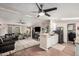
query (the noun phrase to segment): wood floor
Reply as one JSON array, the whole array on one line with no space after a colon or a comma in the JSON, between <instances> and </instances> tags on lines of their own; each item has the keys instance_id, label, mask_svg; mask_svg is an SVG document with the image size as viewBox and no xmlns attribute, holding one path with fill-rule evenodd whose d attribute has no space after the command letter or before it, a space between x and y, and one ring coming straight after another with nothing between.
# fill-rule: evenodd
<instances>
[{"instance_id":1,"label":"wood floor","mask_svg":"<svg viewBox=\"0 0 79 59\"><path fill-rule=\"evenodd\" d=\"M22 50L12 54L9 56L74 56L75 54L75 45L74 45L71 43L69 43L65 44L67 43L62 44L66 46L65 47L63 51L60 51L53 48L51 48L47 51L45 51L40 48L38 47L40 46L35 46ZM61 48L61 47L60 46L60 48Z\"/></svg>"}]
</instances>

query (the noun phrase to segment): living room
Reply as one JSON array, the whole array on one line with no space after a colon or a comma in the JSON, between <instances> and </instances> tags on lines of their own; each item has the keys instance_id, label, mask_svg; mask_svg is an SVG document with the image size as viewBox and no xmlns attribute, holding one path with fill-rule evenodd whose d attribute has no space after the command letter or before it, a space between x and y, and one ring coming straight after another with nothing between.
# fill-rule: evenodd
<instances>
[{"instance_id":1,"label":"living room","mask_svg":"<svg viewBox=\"0 0 79 59\"><path fill-rule=\"evenodd\" d=\"M79 55L79 52L77 51L78 45L78 34L79 26L78 21L79 23L78 17L79 13L77 12L79 9L78 5L79 5L79 4L71 4L67 3L68 4L60 3L18 3L20 4L16 3L1 3L0 6L0 42L1 50L0 48L1 53L0 54L1 56L8 55L23 55L21 56L26 55L24 56L30 55L28 56L32 55L47 55L45 56L52 55L50 56L57 55L55 56L60 55L60 56L63 55L68 55L72 56ZM50 12L46 12L46 10L44 10L43 9L47 9L47 10L48 11L48 9L53 8ZM70 35L70 33L74 33L74 37L72 39ZM76 51L78 52L75 52L75 46L77 50ZM57 54L56 50L57 52L58 50L59 54ZM23 53L26 51L28 53ZM40 8L44 8L42 9L40 10ZM34 50L36 47L36 51ZM29 51L27 50L31 50L31 52ZM44 12L46 13L44 14L43 14ZM75 10L76 12L73 11ZM54 52L55 50L55 53L52 52ZM71 6L73 5L73 7ZM32 52L33 50L34 52ZM48 50L48 54L47 52ZM33 53L35 52L35 54ZM55 49L52 49L53 48Z\"/></svg>"}]
</instances>

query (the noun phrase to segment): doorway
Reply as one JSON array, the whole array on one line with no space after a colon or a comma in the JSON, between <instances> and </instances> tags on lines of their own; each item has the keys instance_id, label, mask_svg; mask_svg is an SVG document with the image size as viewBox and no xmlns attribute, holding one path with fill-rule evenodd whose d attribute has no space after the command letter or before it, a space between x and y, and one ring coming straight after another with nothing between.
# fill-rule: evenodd
<instances>
[{"instance_id":1,"label":"doorway","mask_svg":"<svg viewBox=\"0 0 79 59\"><path fill-rule=\"evenodd\" d=\"M41 27L34 27L32 30L32 38L38 40L39 40L40 33L41 31Z\"/></svg>"},{"instance_id":2,"label":"doorway","mask_svg":"<svg viewBox=\"0 0 79 59\"><path fill-rule=\"evenodd\" d=\"M76 33L76 26L73 22L73 24L68 24L67 27L67 32L68 40L66 41L71 42L74 44L75 43Z\"/></svg>"}]
</instances>

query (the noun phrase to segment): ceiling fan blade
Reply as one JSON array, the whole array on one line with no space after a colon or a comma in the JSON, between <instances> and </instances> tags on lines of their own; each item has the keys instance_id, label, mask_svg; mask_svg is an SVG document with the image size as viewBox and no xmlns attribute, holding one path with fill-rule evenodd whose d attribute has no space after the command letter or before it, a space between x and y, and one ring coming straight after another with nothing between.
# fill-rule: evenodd
<instances>
[{"instance_id":1,"label":"ceiling fan blade","mask_svg":"<svg viewBox=\"0 0 79 59\"><path fill-rule=\"evenodd\" d=\"M39 5L38 4L37 2L36 4L38 8L40 12L41 10L41 9Z\"/></svg>"},{"instance_id":2,"label":"ceiling fan blade","mask_svg":"<svg viewBox=\"0 0 79 59\"><path fill-rule=\"evenodd\" d=\"M40 4L41 10L41 12L45 12L43 10L43 4Z\"/></svg>"},{"instance_id":3,"label":"ceiling fan blade","mask_svg":"<svg viewBox=\"0 0 79 59\"><path fill-rule=\"evenodd\" d=\"M44 14L49 17L51 16L47 13Z\"/></svg>"},{"instance_id":4,"label":"ceiling fan blade","mask_svg":"<svg viewBox=\"0 0 79 59\"><path fill-rule=\"evenodd\" d=\"M40 4L41 10L43 8L43 4Z\"/></svg>"},{"instance_id":5,"label":"ceiling fan blade","mask_svg":"<svg viewBox=\"0 0 79 59\"><path fill-rule=\"evenodd\" d=\"M45 12L54 11L52 10L57 10L57 7L52 8L43 10Z\"/></svg>"}]
</instances>

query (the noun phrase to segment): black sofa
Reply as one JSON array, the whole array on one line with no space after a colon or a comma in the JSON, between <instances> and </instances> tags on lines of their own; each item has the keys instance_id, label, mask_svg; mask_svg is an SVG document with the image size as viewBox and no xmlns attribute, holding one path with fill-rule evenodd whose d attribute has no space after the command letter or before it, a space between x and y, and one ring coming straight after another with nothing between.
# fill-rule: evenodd
<instances>
[{"instance_id":1,"label":"black sofa","mask_svg":"<svg viewBox=\"0 0 79 59\"><path fill-rule=\"evenodd\" d=\"M0 39L0 53L2 53L16 49L15 48L15 41L18 40L18 36L17 36L12 33L13 34L5 34L5 36L1 36Z\"/></svg>"},{"instance_id":2,"label":"black sofa","mask_svg":"<svg viewBox=\"0 0 79 59\"><path fill-rule=\"evenodd\" d=\"M69 34L68 32L68 38L70 42L71 40L74 44L75 42L74 38L76 38L76 33L70 32Z\"/></svg>"}]
</instances>

